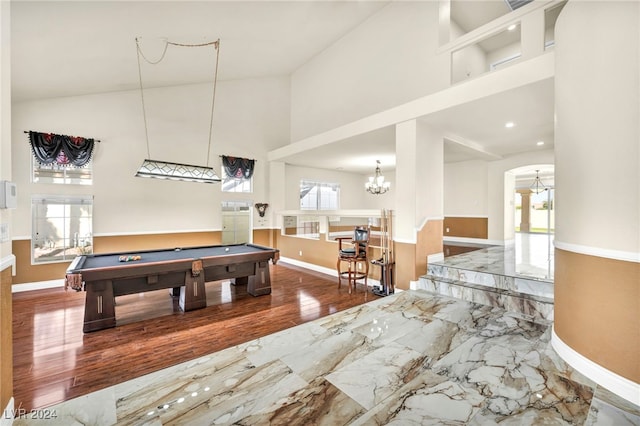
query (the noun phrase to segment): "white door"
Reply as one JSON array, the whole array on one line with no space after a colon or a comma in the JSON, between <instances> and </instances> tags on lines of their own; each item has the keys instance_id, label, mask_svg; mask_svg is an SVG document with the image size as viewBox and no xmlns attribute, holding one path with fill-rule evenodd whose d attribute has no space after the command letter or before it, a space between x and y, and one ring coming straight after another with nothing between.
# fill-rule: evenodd
<instances>
[{"instance_id":1,"label":"white door","mask_svg":"<svg viewBox=\"0 0 640 426\"><path fill-rule=\"evenodd\" d=\"M232 244L249 243L252 241L251 222L251 203L244 201L226 201L222 203L222 244Z\"/></svg>"}]
</instances>

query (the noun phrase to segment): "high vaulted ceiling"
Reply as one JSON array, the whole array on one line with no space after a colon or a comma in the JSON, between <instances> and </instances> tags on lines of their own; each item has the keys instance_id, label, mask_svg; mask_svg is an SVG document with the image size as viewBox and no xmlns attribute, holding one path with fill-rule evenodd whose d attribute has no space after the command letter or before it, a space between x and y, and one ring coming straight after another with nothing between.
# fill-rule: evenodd
<instances>
[{"instance_id":1,"label":"high vaulted ceiling","mask_svg":"<svg viewBox=\"0 0 640 426\"><path fill-rule=\"evenodd\" d=\"M388 1L357 1L341 2L319 1L48 1L12 0L11 11L12 75L12 95L14 100L34 99L134 89L139 87L135 39L140 38L144 53L151 60L159 58L163 38L180 43L196 44L221 39L221 59L219 80L278 75L288 75L386 5ZM193 62L189 70L178 60L166 61L162 77L146 76L143 83L149 87L211 81L213 60L205 55L199 55L201 63ZM171 55L184 53L184 49L176 49Z\"/></svg>"},{"instance_id":2,"label":"high vaulted ceiling","mask_svg":"<svg viewBox=\"0 0 640 426\"><path fill-rule=\"evenodd\" d=\"M198 1L47 1L11 0L12 101L20 101L136 89L139 85L135 39L139 38L142 51L149 60L160 59L165 40L191 44L221 39L219 80L225 80L290 74L387 5L390 1ZM546 81L533 86L510 91L422 118L429 123L443 129L448 138L445 144L445 161L449 162L477 158L491 159L537 149L553 147L553 81ZM328 147L297 154L285 160L293 164L365 173L374 167L376 159L380 159L386 171L395 167L395 142L393 129L387 128L341 142L340 151ZM173 85L212 81L213 56L199 55L201 62L186 68L178 61L168 62L166 70L145 74L144 87ZM502 0L454 1L451 15L465 28L477 27L505 12L507 8ZM504 130L506 120L519 123L514 129ZM176 48L166 54L181 55L185 50ZM479 146L489 155L468 147ZM546 143L543 148L534 145L541 140ZM363 152L369 152L371 158L363 158Z\"/></svg>"}]
</instances>

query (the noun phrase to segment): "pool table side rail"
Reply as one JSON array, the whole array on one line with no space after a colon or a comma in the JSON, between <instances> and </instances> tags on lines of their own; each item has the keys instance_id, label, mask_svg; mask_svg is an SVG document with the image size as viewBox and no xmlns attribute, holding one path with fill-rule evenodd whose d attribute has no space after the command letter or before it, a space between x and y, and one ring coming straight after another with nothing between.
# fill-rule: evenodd
<instances>
[{"instance_id":1,"label":"pool table side rail","mask_svg":"<svg viewBox=\"0 0 640 426\"><path fill-rule=\"evenodd\" d=\"M206 246L173 247L154 249L148 249L129 251L102 253L96 253L78 256L75 258L97 258L102 257L117 256L140 255L158 252L164 252L183 251L207 249L215 249L220 248L220 249L244 246L251 247L266 251L279 251L278 249L249 243L241 243L237 244L214 245Z\"/></svg>"},{"instance_id":2,"label":"pool table side rail","mask_svg":"<svg viewBox=\"0 0 640 426\"><path fill-rule=\"evenodd\" d=\"M249 262L267 261L271 259L275 264L279 257L279 250L265 247L246 244L250 246L258 248L262 251L250 253L227 253L220 255L171 260L149 261L141 263L132 262L122 262L109 266L82 269L86 261L86 256L78 256L67 269L66 274L82 274L82 281L92 281L105 278L105 273L108 273L109 279L131 278L150 275L156 275L174 272L178 270L190 270L194 261L201 260L203 268ZM112 253L108 254L92 255L95 256L116 256ZM145 253L143 252L129 252L133 253ZM225 246L213 246L217 247L227 247ZM160 250L152 250L156 252Z\"/></svg>"}]
</instances>

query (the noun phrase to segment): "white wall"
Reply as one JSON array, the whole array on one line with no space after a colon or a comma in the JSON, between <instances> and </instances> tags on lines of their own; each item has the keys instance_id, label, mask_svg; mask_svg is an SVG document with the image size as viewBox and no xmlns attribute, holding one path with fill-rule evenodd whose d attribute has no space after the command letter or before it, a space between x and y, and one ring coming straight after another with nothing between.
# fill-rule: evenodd
<instances>
[{"instance_id":1,"label":"white wall","mask_svg":"<svg viewBox=\"0 0 640 426\"><path fill-rule=\"evenodd\" d=\"M568 2L558 19L556 29L557 44L556 49L556 155L557 159L556 176L556 221L557 225L556 240L563 243L603 250L626 252L625 257L638 259L640 250L640 131L639 127L640 105L640 76L638 72L640 56L640 5L636 2L606 2ZM605 38L598 35L607 33Z\"/></svg>"},{"instance_id":2,"label":"white wall","mask_svg":"<svg viewBox=\"0 0 640 426\"><path fill-rule=\"evenodd\" d=\"M292 74L291 121L291 137L293 142L304 138L437 91L448 86L448 55L436 55L438 44L438 2L392 2Z\"/></svg>"},{"instance_id":3,"label":"white wall","mask_svg":"<svg viewBox=\"0 0 640 426\"><path fill-rule=\"evenodd\" d=\"M488 71L488 63L486 58L486 54L482 48L476 44L453 53L451 60L451 80L453 84L467 79L474 78ZM454 40L460 36L465 34L456 23L451 21L451 40Z\"/></svg>"},{"instance_id":4,"label":"white wall","mask_svg":"<svg viewBox=\"0 0 640 426\"><path fill-rule=\"evenodd\" d=\"M452 163L446 163L444 166L444 216L455 216L486 217L488 213L488 162L481 160L474 160Z\"/></svg>"},{"instance_id":5,"label":"white wall","mask_svg":"<svg viewBox=\"0 0 640 426\"><path fill-rule=\"evenodd\" d=\"M30 198L32 194L94 194L94 233L101 234L221 229L220 201L224 199L239 199L268 202L268 170L265 152L289 141L289 79L284 77L219 82L215 108L210 165L220 174L220 154L253 158L257 160L254 182L254 193L246 195L222 194L219 185L137 178L133 176L147 154L140 96L138 91L119 92L17 103L13 104L13 160L14 178L19 188L19 206L14 215L15 236L28 237L31 232ZM211 84L145 90L151 159L206 166L211 104ZM60 133L100 139L94 158L94 184L90 187L30 183L30 148L25 130Z\"/></svg>"},{"instance_id":6,"label":"white wall","mask_svg":"<svg viewBox=\"0 0 640 426\"><path fill-rule=\"evenodd\" d=\"M0 1L0 180L12 180L11 159L11 104L10 100L11 86L11 66L10 21L10 2L4 1ZM9 232L12 232L11 220L12 214L12 210L0 209L0 223L8 226ZM10 240L0 243L0 260L6 256L10 255L12 251Z\"/></svg>"},{"instance_id":7,"label":"white wall","mask_svg":"<svg viewBox=\"0 0 640 426\"><path fill-rule=\"evenodd\" d=\"M522 54L522 47L520 42L517 42L492 51L488 53L486 57L487 63L487 71L489 71L490 65L494 63L511 57L518 54ZM507 66L512 64L514 62L508 62L508 63L501 65L496 68Z\"/></svg>"}]
</instances>

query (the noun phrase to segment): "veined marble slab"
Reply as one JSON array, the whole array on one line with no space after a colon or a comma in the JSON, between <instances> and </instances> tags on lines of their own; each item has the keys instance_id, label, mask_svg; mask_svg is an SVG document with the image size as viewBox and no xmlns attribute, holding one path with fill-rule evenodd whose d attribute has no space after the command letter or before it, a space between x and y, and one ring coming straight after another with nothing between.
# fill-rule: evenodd
<instances>
[{"instance_id":1,"label":"veined marble slab","mask_svg":"<svg viewBox=\"0 0 640 426\"><path fill-rule=\"evenodd\" d=\"M553 298L553 279L548 270L534 265L528 265L521 263L516 264L515 248L511 246L495 246L448 257L441 261L429 262L427 266L427 274L443 278L523 293Z\"/></svg>"},{"instance_id":2,"label":"veined marble slab","mask_svg":"<svg viewBox=\"0 0 640 426\"><path fill-rule=\"evenodd\" d=\"M367 304L193 360L50 407L59 415L51 424L66 425L283 425L368 425L372 424L427 425L457 424L484 425L500 424L517 425L561 424L612 425L640 424L640 409L603 390L562 361L551 346L549 325L503 309L410 289ZM15 420L15 425L39 425L42 420L22 418Z\"/></svg>"},{"instance_id":3,"label":"veined marble slab","mask_svg":"<svg viewBox=\"0 0 640 426\"><path fill-rule=\"evenodd\" d=\"M459 299L489 306L502 308L514 312L520 313L534 319L549 321L553 321L554 309L553 303L549 298L529 294L525 294L497 289L491 287L474 284L470 284L458 281L441 279L429 276L422 276L415 285L415 289L428 291Z\"/></svg>"}]
</instances>

